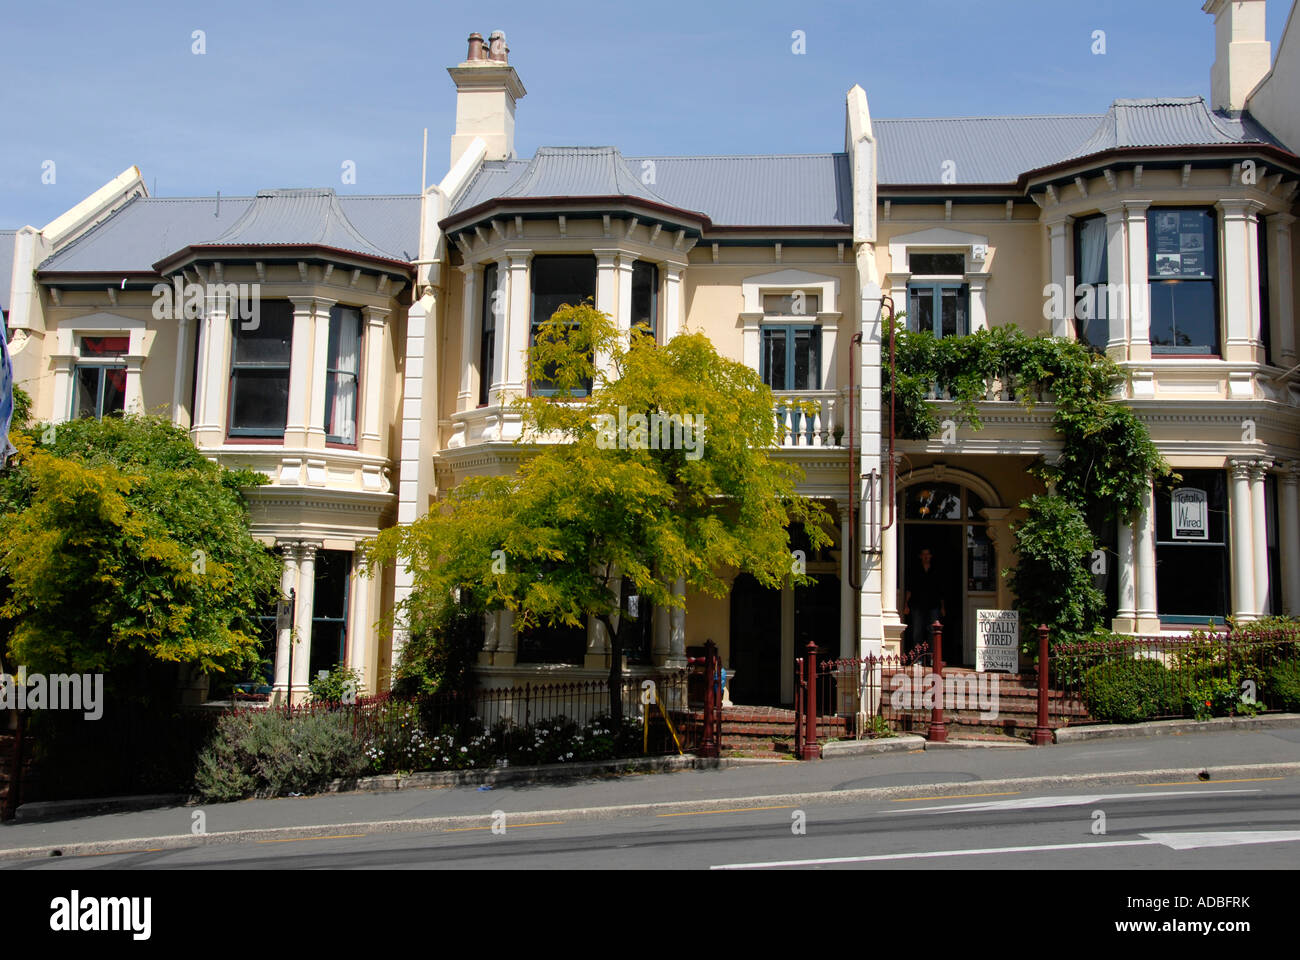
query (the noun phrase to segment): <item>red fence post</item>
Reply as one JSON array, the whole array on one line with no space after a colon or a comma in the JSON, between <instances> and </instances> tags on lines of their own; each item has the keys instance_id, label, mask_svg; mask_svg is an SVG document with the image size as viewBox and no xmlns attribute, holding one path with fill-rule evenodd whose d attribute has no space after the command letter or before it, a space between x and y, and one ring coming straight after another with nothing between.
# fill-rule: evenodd
<instances>
[{"instance_id":1,"label":"red fence post","mask_svg":"<svg viewBox=\"0 0 1300 960\"><path fill-rule=\"evenodd\" d=\"M1048 713L1049 700L1048 683L1048 668L1049 664L1048 641L1049 628L1045 625L1040 625L1037 630L1039 651L1038 660L1037 722L1032 741L1034 745L1047 745L1053 743L1053 735L1049 726Z\"/></svg>"},{"instance_id":2,"label":"red fence post","mask_svg":"<svg viewBox=\"0 0 1300 960\"><path fill-rule=\"evenodd\" d=\"M718 716L719 699L715 688L718 680L717 669L718 661L716 644L710 639L705 646L705 678L706 682L703 723L704 727L704 735L699 751L700 757L718 757L720 753L720 745L718 733Z\"/></svg>"},{"instance_id":3,"label":"red fence post","mask_svg":"<svg viewBox=\"0 0 1300 960\"><path fill-rule=\"evenodd\" d=\"M815 642L809 641L807 648L807 654L805 660L805 671L806 683L804 695L805 713L805 729L802 745L801 759L807 760L820 759L821 753L817 737L817 648Z\"/></svg>"},{"instance_id":4,"label":"red fence post","mask_svg":"<svg viewBox=\"0 0 1300 960\"><path fill-rule=\"evenodd\" d=\"M805 698L806 677L805 668L805 662L803 658L797 658L795 662L795 715L793 756L797 759L802 756L802 751L804 728Z\"/></svg>"},{"instance_id":5,"label":"red fence post","mask_svg":"<svg viewBox=\"0 0 1300 960\"><path fill-rule=\"evenodd\" d=\"M932 717L927 736L929 741L940 743L947 741L947 733L944 712L944 692L942 646L943 624L936 620L931 627L934 644L932 673L936 676L935 697L935 706L932 711Z\"/></svg>"}]
</instances>

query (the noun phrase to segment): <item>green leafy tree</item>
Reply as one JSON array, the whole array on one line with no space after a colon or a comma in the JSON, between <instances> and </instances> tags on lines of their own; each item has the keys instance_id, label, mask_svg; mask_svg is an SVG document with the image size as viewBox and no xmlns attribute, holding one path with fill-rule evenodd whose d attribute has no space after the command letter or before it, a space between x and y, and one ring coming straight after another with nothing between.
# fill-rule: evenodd
<instances>
[{"instance_id":1,"label":"green leafy tree","mask_svg":"<svg viewBox=\"0 0 1300 960\"><path fill-rule=\"evenodd\" d=\"M266 482L258 473L225 470L202 456L185 431L158 417L88 419L12 433L18 452L0 479L0 635L8 634L7 659L36 671L103 671L113 676L158 663L188 664L212 673L255 662L258 643L253 618L274 595L279 564L249 532L247 508L239 488Z\"/></svg>"},{"instance_id":2,"label":"green leafy tree","mask_svg":"<svg viewBox=\"0 0 1300 960\"><path fill-rule=\"evenodd\" d=\"M1087 563L1094 548L1094 539L1085 517L1078 508L1062 495L1033 496L1022 504L1029 515L1014 527L1019 564L1006 575L1025 619L1023 632L1030 636L1039 623L1049 625L1054 641L1073 639L1093 631L1106 607L1104 598L1094 585Z\"/></svg>"},{"instance_id":3,"label":"green leafy tree","mask_svg":"<svg viewBox=\"0 0 1300 960\"><path fill-rule=\"evenodd\" d=\"M729 571L746 571L767 587L809 580L793 568L787 525L802 522L814 549L830 544L825 508L795 492L802 471L770 456L777 437L773 394L753 370L720 356L705 335L683 333L661 347L638 331L620 336L608 316L587 304L563 307L541 326L527 361L532 382L549 384L554 394L518 399L531 454L513 476L474 476L453 487L439 507L411 525L383 531L367 552L371 565L401 560L413 571L415 589L401 610L415 632L436 624L449 603L468 611L512 610L517 630L538 626L580 626L590 618L604 625L611 647L609 685L612 714L620 720L622 653L632 614L627 598L636 594L658 607L682 608L685 601L671 590L676 579L709 596L726 596ZM655 449L636 431L637 417L679 417L683 428Z\"/></svg>"}]
</instances>

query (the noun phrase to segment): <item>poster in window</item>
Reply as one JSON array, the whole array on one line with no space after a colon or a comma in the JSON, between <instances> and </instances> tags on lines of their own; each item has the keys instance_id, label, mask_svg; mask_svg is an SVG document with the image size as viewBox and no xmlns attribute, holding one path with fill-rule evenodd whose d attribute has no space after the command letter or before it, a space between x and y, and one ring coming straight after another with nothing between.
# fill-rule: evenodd
<instances>
[{"instance_id":1,"label":"poster in window","mask_svg":"<svg viewBox=\"0 0 1300 960\"><path fill-rule=\"evenodd\" d=\"M1157 254L1176 253L1180 252L1181 220L1179 212L1173 211L1156 214L1156 222L1155 246Z\"/></svg>"},{"instance_id":2,"label":"poster in window","mask_svg":"<svg viewBox=\"0 0 1300 960\"><path fill-rule=\"evenodd\" d=\"M1172 539L1177 540L1208 540L1208 500L1206 491L1197 488L1183 487L1173 491L1171 498L1172 522Z\"/></svg>"},{"instance_id":3,"label":"poster in window","mask_svg":"<svg viewBox=\"0 0 1300 960\"><path fill-rule=\"evenodd\" d=\"M1157 253L1156 260L1156 274L1161 277L1174 276L1181 276L1183 272L1183 256L1178 253Z\"/></svg>"}]
</instances>

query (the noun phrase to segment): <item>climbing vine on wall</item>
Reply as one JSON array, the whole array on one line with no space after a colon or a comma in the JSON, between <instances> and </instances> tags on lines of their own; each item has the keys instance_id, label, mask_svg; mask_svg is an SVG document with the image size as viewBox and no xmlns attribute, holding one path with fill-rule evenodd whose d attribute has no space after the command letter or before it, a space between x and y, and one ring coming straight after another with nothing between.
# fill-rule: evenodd
<instances>
[{"instance_id":1,"label":"climbing vine on wall","mask_svg":"<svg viewBox=\"0 0 1300 960\"><path fill-rule=\"evenodd\" d=\"M1047 622L1057 640L1074 640L1100 626L1104 604L1085 567L1095 546L1086 518L1110 518L1129 523L1140 513L1145 490L1173 475L1136 413L1116 398L1125 375L1112 360L1071 339L1027 335L1012 325L967 335L940 339L931 333L907 331L901 321L896 336L895 376L883 380L883 402L887 405L893 392L898 437L921 440L937 433L941 427L936 400L952 401L952 418L972 429L981 429L978 403L988 400L1016 400L1029 407L1041 402L1055 403L1054 425L1062 440L1062 451L1055 460L1041 459L1029 472L1056 489L1055 495L1033 497L1021 504L1028 517L1014 528L1020 565L1004 574L1017 594L1025 628Z\"/></svg>"}]
</instances>

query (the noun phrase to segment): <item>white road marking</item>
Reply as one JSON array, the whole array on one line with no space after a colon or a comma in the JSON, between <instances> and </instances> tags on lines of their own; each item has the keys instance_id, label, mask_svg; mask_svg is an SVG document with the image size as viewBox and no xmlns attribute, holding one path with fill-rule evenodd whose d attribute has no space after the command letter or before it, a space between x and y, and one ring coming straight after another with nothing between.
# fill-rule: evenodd
<instances>
[{"instance_id":1,"label":"white road marking","mask_svg":"<svg viewBox=\"0 0 1300 960\"><path fill-rule=\"evenodd\" d=\"M963 804L891 809L890 813L947 812L969 812L1044 808L1083 805L1115 800L1153 800L1170 797L1257 793L1258 789L1203 790L1108 794L1079 795L1052 797L1023 797L1011 800L989 801Z\"/></svg>"},{"instance_id":2,"label":"white road marking","mask_svg":"<svg viewBox=\"0 0 1300 960\"><path fill-rule=\"evenodd\" d=\"M1300 841L1300 831L1243 831L1211 833L1173 833L1143 834L1143 840L1101 841L1031 846L1018 846L848 857L713 865L710 870L742 870L825 865L1020 853L1030 853L1105 848L1161 845L1177 850L1189 850L1207 847Z\"/></svg>"}]
</instances>

